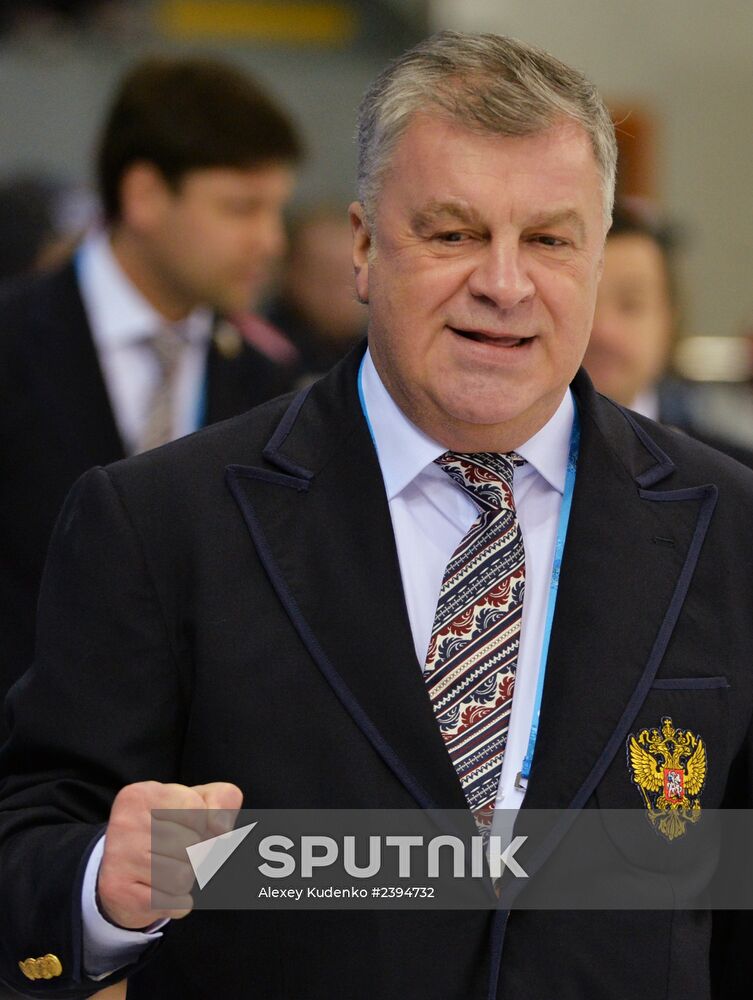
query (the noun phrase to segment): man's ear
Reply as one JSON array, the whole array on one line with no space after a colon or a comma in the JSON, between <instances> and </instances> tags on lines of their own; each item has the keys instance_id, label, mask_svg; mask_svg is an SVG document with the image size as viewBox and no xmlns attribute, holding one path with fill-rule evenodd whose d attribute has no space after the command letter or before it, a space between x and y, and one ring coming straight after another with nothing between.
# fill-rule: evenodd
<instances>
[{"instance_id":1,"label":"man's ear","mask_svg":"<svg viewBox=\"0 0 753 1000\"><path fill-rule=\"evenodd\" d=\"M368 288L369 257L372 243L372 239L370 230L363 205L356 201L349 206L349 215L353 236L353 248L352 252L356 290L359 301L365 304L369 301Z\"/></svg>"},{"instance_id":2,"label":"man's ear","mask_svg":"<svg viewBox=\"0 0 753 1000\"><path fill-rule=\"evenodd\" d=\"M125 169L120 182L120 218L128 226L138 232L150 231L159 224L173 196L173 192L158 169L153 165L145 161L137 161Z\"/></svg>"}]
</instances>

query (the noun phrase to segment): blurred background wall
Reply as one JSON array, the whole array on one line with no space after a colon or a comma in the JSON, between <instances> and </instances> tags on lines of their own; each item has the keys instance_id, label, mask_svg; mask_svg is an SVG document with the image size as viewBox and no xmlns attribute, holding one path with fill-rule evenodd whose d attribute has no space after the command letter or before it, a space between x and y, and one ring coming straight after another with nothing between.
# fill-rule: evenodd
<instances>
[{"instance_id":1,"label":"blurred background wall","mask_svg":"<svg viewBox=\"0 0 753 1000\"><path fill-rule=\"evenodd\" d=\"M5 33L0 40L0 177L19 170L38 169L72 182L86 182L93 137L114 80L135 56L151 50L205 50L226 56L256 72L291 108L307 137L310 155L297 196L298 204L323 200L346 203L352 190L355 158L352 138L355 110L362 90L386 60L436 27L505 32L544 46L591 74L620 118L623 141L631 148L631 194L646 195L681 226L687 241L680 259L681 282L686 301L685 333L738 335L753 324L753 202L750 191L753 133L749 126L753 104L753 5L745 0L628 0L605 3L601 0L368 0L349 3L151 0L41 3L5 0L0 5Z\"/></svg>"},{"instance_id":2,"label":"blurred background wall","mask_svg":"<svg viewBox=\"0 0 753 1000\"><path fill-rule=\"evenodd\" d=\"M361 93L386 60L422 36L412 19L394 11L389 3L262 3L215 0L188 3L132 0L122 4L104 4L110 13L80 21L21 18L22 27L0 38L0 174L21 168L54 169L70 182L88 177L90 150L113 85L128 64L140 55L157 51L205 52L227 58L257 74L291 111L306 136L309 158L299 186L298 200L343 199L351 196L355 161L353 140L355 112ZM29 9L28 0L20 0L17 7Z\"/></svg>"}]
</instances>

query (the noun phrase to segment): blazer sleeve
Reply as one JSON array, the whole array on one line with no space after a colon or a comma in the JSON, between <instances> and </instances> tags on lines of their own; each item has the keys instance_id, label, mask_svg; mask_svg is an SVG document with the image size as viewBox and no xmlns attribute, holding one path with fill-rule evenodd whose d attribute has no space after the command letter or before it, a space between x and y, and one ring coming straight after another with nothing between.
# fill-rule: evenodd
<instances>
[{"instance_id":1,"label":"blazer sleeve","mask_svg":"<svg viewBox=\"0 0 753 1000\"><path fill-rule=\"evenodd\" d=\"M94 469L79 480L66 501L53 536L41 589L35 662L13 688L5 706L12 734L0 753L0 979L27 996L84 997L129 974L147 960L152 947L137 965L123 968L110 979L94 983L84 974L81 932L81 886L86 860L107 821L113 798L122 786L139 780L175 781L186 719L186 693L176 651L150 567L139 538L106 470ZM31 981L22 974L18 961L55 954L63 969L54 979Z\"/></svg>"}]
</instances>

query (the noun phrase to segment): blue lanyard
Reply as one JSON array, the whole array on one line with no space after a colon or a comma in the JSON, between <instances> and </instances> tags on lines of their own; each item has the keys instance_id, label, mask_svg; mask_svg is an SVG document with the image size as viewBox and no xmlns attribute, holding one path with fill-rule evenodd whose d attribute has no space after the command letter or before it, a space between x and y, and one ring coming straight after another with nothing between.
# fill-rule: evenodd
<instances>
[{"instance_id":1,"label":"blue lanyard","mask_svg":"<svg viewBox=\"0 0 753 1000\"><path fill-rule=\"evenodd\" d=\"M199 396L196 404L193 430L200 429L206 425L207 419L208 385L208 358L207 360L206 369L202 379Z\"/></svg>"},{"instance_id":2,"label":"blue lanyard","mask_svg":"<svg viewBox=\"0 0 753 1000\"><path fill-rule=\"evenodd\" d=\"M544 682L563 553L574 490L580 439L580 427L577 406L574 411L564 491L560 511L551 578L535 700L528 746L521 770L516 777L515 787L523 790L530 774L537 737Z\"/></svg>"},{"instance_id":3,"label":"blue lanyard","mask_svg":"<svg viewBox=\"0 0 753 1000\"><path fill-rule=\"evenodd\" d=\"M366 359L365 353L359 366L357 384L359 400L369 431L373 443L376 451L376 440L371 422L365 400L363 389L363 371Z\"/></svg>"}]
</instances>

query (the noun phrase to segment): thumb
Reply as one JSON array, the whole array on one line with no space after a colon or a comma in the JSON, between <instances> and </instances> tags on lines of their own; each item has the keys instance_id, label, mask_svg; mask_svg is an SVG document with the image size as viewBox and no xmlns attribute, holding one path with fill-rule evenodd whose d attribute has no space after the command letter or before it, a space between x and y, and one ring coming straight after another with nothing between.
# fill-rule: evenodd
<instances>
[{"instance_id":1,"label":"thumb","mask_svg":"<svg viewBox=\"0 0 753 1000\"><path fill-rule=\"evenodd\" d=\"M239 810L243 801L242 791L235 785L225 782L215 782L203 785L193 786L193 791L197 792L203 800L206 809L212 811L208 819L209 830L216 836L232 830Z\"/></svg>"}]
</instances>

